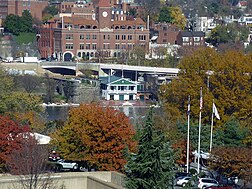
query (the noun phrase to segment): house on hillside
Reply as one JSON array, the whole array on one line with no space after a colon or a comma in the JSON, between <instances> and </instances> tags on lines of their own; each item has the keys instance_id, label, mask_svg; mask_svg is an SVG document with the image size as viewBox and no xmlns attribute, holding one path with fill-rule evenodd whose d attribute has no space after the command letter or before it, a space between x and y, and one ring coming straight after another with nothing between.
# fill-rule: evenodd
<instances>
[{"instance_id":1,"label":"house on hillside","mask_svg":"<svg viewBox=\"0 0 252 189\"><path fill-rule=\"evenodd\" d=\"M180 31L177 37L177 44L181 46L204 46L205 44L204 35L205 37L204 32L200 31Z\"/></svg>"},{"instance_id":2,"label":"house on hillside","mask_svg":"<svg viewBox=\"0 0 252 189\"><path fill-rule=\"evenodd\" d=\"M136 81L132 81L126 78L122 78L118 79L117 77L109 77L105 82L101 82L102 84L102 97L106 100L118 100L122 101L127 100L136 100L137 98L137 83Z\"/></svg>"},{"instance_id":3,"label":"house on hillside","mask_svg":"<svg viewBox=\"0 0 252 189\"><path fill-rule=\"evenodd\" d=\"M105 100L120 101L136 101L134 100L146 101L153 100L154 97L153 92L150 88L151 87L149 82L139 81L133 81L127 78L121 78L113 76L108 77L100 78L101 82L101 90L102 96Z\"/></svg>"}]
</instances>

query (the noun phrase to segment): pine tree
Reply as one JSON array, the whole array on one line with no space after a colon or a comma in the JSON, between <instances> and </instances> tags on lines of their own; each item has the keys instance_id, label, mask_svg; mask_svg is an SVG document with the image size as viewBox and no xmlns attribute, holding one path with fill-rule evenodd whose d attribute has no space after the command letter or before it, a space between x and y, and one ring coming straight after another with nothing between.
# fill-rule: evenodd
<instances>
[{"instance_id":1,"label":"pine tree","mask_svg":"<svg viewBox=\"0 0 252 189\"><path fill-rule=\"evenodd\" d=\"M171 188L174 174L173 170L174 166L174 154L168 142L165 142L163 134L159 131L153 129L153 108L151 108L149 112L143 128L141 133L139 137L138 152L135 154L131 154L125 169L127 177L126 180L126 187L130 189L160 189Z\"/></svg>"}]
</instances>

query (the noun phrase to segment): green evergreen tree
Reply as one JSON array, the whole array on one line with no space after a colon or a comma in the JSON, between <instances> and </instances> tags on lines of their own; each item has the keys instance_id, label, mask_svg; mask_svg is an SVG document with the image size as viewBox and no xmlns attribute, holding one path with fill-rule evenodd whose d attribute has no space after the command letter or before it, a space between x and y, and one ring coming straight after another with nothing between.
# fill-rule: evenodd
<instances>
[{"instance_id":1,"label":"green evergreen tree","mask_svg":"<svg viewBox=\"0 0 252 189\"><path fill-rule=\"evenodd\" d=\"M174 154L168 142L165 142L163 134L157 130L153 130L153 108L151 108L148 114L147 120L145 121L144 126L140 134L139 138L138 151L136 154L131 154L127 165L125 169L127 177L126 180L126 187L130 189L159 189L172 188L174 173L173 169L175 165L174 162Z\"/></svg>"}]
</instances>

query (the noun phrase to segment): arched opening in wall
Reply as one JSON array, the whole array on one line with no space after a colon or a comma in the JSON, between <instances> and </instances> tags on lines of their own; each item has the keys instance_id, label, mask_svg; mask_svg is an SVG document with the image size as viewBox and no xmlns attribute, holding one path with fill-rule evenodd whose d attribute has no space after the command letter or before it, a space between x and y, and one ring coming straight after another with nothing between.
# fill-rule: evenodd
<instances>
[{"instance_id":1,"label":"arched opening in wall","mask_svg":"<svg viewBox=\"0 0 252 189\"><path fill-rule=\"evenodd\" d=\"M64 61L71 61L72 59L72 54L70 53L65 53L64 56Z\"/></svg>"},{"instance_id":2,"label":"arched opening in wall","mask_svg":"<svg viewBox=\"0 0 252 189\"><path fill-rule=\"evenodd\" d=\"M93 29L97 29L97 26L93 26Z\"/></svg>"},{"instance_id":3,"label":"arched opening in wall","mask_svg":"<svg viewBox=\"0 0 252 189\"><path fill-rule=\"evenodd\" d=\"M81 52L78 52L78 55L76 56L81 57Z\"/></svg>"},{"instance_id":4,"label":"arched opening in wall","mask_svg":"<svg viewBox=\"0 0 252 189\"><path fill-rule=\"evenodd\" d=\"M128 26L129 31L131 29L133 28L130 26Z\"/></svg>"},{"instance_id":5,"label":"arched opening in wall","mask_svg":"<svg viewBox=\"0 0 252 189\"><path fill-rule=\"evenodd\" d=\"M81 25L80 28L81 29L85 29L85 26Z\"/></svg>"},{"instance_id":6,"label":"arched opening in wall","mask_svg":"<svg viewBox=\"0 0 252 189\"><path fill-rule=\"evenodd\" d=\"M87 29L91 29L91 26L89 25L86 26Z\"/></svg>"},{"instance_id":7,"label":"arched opening in wall","mask_svg":"<svg viewBox=\"0 0 252 189\"><path fill-rule=\"evenodd\" d=\"M115 26L115 29L119 29L119 26Z\"/></svg>"}]
</instances>

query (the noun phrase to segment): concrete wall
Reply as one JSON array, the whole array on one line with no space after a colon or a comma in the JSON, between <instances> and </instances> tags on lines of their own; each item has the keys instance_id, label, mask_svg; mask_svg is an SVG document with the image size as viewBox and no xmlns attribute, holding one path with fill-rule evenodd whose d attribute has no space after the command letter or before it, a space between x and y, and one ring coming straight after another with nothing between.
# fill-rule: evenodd
<instances>
[{"instance_id":1,"label":"concrete wall","mask_svg":"<svg viewBox=\"0 0 252 189\"><path fill-rule=\"evenodd\" d=\"M69 172L65 173L59 173L51 175L51 176L53 180L53 184L56 188L54 189L123 189L124 177L124 175L116 172L84 172L74 173ZM10 175L4 175L0 176L0 189L19 188L21 189L20 185L19 177Z\"/></svg>"}]
</instances>

